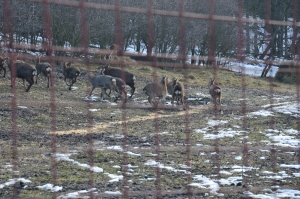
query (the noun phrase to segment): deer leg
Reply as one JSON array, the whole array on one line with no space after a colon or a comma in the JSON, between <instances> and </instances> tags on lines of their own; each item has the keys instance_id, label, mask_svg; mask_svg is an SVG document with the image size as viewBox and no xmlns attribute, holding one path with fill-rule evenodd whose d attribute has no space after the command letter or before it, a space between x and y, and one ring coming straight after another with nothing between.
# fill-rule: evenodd
<instances>
[{"instance_id":1,"label":"deer leg","mask_svg":"<svg viewBox=\"0 0 300 199\"><path fill-rule=\"evenodd\" d=\"M73 80L69 87L69 90L72 90Z\"/></svg>"},{"instance_id":2,"label":"deer leg","mask_svg":"<svg viewBox=\"0 0 300 199\"><path fill-rule=\"evenodd\" d=\"M53 73L51 71L48 76L50 80L50 85L53 86L53 83L54 79L53 81L54 76L53 78ZM54 75L55 75L55 74L54 73Z\"/></svg>"},{"instance_id":3,"label":"deer leg","mask_svg":"<svg viewBox=\"0 0 300 199\"><path fill-rule=\"evenodd\" d=\"M104 88L101 88L102 92L101 90L101 100L104 100L104 95L105 91Z\"/></svg>"},{"instance_id":4,"label":"deer leg","mask_svg":"<svg viewBox=\"0 0 300 199\"><path fill-rule=\"evenodd\" d=\"M70 91L72 86L76 81L76 79L72 79L72 82L70 86L69 85L69 89Z\"/></svg>"},{"instance_id":5,"label":"deer leg","mask_svg":"<svg viewBox=\"0 0 300 199\"><path fill-rule=\"evenodd\" d=\"M152 101L152 97L150 95L148 98L148 101L151 105Z\"/></svg>"},{"instance_id":6,"label":"deer leg","mask_svg":"<svg viewBox=\"0 0 300 199\"><path fill-rule=\"evenodd\" d=\"M111 91L110 89L109 93L108 95L106 91L108 90L105 88L104 87L104 91L106 95L110 98L111 96L110 97Z\"/></svg>"},{"instance_id":7,"label":"deer leg","mask_svg":"<svg viewBox=\"0 0 300 199\"><path fill-rule=\"evenodd\" d=\"M47 88L49 88L49 84L50 80L49 76L47 76Z\"/></svg>"},{"instance_id":8,"label":"deer leg","mask_svg":"<svg viewBox=\"0 0 300 199\"><path fill-rule=\"evenodd\" d=\"M14 87L15 85L15 83L16 77L12 77L11 80L11 87Z\"/></svg>"},{"instance_id":9,"label":"deer leg","mask_svg":"<svg viewBox=\"0 0 300 199\"><path fill-rule=\"evenodd\" d=\"M24 88L26 88L25 79L23 79L23 84ZM27 78L26 81L28 81Z\"/></svg>"},{"instance_id":10,"label":"deer leg","mask_svg":"<svg viewBox=\"0 0 300 199\"><path fill-rule=\"evenodd\" d=\"M133 85L131 88L131 96L128 98L132 98L133 95L135 91L135 87Z\"/></svg>"},{"instance_id":11,"label":"deer leg","mask_svg":"<svg viewBox=\"0 0 300 199\"><path fill-rule=\"evenodd\" d=\"M35 78L35 84L37 84L38 73Z\"/></svg>"},{"instance_id":12,"label":"deer leg","mask_svg":"<svg viewBox=\"0 0 300 199\"><path fill-rule=\"evenodd\" d=\"M95 88L96 87L93 87L89 94L89 97L91 97L92 93Z\"/></svg>"},{"instance_id":13,"label":"deer leg","mask_svg":"<svg viewBox=\"0 0 300 199\"><path fill-rule=\"evenodd\" d=\"M33 78L26 78L26 80L29 84L26 90L27 93L29 91L31 87L34 82ZM25 79L23 79L24 83L25 86Z\"/></svg>"}]
</instances>

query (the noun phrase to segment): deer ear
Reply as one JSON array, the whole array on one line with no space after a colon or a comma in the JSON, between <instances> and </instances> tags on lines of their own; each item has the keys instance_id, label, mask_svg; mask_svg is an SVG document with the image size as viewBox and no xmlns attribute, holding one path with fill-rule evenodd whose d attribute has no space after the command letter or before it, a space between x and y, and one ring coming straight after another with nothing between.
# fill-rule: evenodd
<instances>
[{"instance_id":1,"label":"deer ear","mask_svg":"<svg viewBox=\"0 0 300 199\"><path fill-rule=\"evenodd\" d=\"M66 64L69 68L71 66L71 61Z\"/></svg>"}]
</instances>

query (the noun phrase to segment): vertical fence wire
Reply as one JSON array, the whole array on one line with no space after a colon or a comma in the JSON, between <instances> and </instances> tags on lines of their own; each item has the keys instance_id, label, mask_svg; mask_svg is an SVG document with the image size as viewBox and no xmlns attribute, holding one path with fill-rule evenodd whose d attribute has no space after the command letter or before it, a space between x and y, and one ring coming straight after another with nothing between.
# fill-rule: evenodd
<instances>
[{"instance_id":1,"label":"vertical fence wire","mask_svg":"<svg viewBox=\"0 0 300 199\"><path fill-rule=\"evenodd\" d=\"M271 45L272 39L270 23L269 24L271 17L271 0L266 0L266 22L265 20L266 28L266 35L265 33L266 38L265 39L269 42L268 45ZM272 143L272 146L270 151L271 155L271 162L272 172L276 173L277 171L277 150L274 143ZM274 93L273 86L273 79L271 76L269 79L269 98L271 107L271 111L273 111L274 102L273 97ZM268 66L269 65L270 66L272 62L272 51L269 49L270 50L266 51L266 56L269 61L270 62L266 63L265 70ZM269 125L270 123L270 128L273 132L271 133L275 133L274 124L274 117L272 116L271 115ZM274 191L278 190L277 189L277 182L274 178L272 181Z\"/></svg>"},{"instance_id":2,"label":"vertical fence wire","mask_svg":"<svg viewBox=\"0 0 300 199\"><path fill-rule=\"evenodd\" d=\"M242 127L244 132L243 137L243 155L242 153L243 166L245 169L243 172L242 176L243 180L243 186L247 187L246 188L246 191L249 191L248 182L248 175L247 168L249 168L248 155L249 151L248 146L248 135L247 122L247 118L246 113L247 115L247 110L246 97L247 99L246 92L246 79L245 75L242 75L241 78L242 94L242 98L243 98L241 110L243 117L243 125ZM242 1L238 1L238 23L237 21L238 28L238 36L237 45L238 55L237 59L240 63L243 61L244 51L243 26L244 28L242 21L241 21L243 17L243 10L244 6ZM242 68L242 74L246 73L245 72L245 68L243 66Z\"/></svg>"},{"instance_id":3,"label":"vertical fence wire","mask_svg":"<svg viewBox=\"0 0 300 199\"><path fill-rule=\"evenodd\" d=\"M122 100L122 131L123 135L122 142L123 157L122 162L123 188L123 194L124 198L128 198L129 196L129 183L128 166L129 162L128 161L128 152L127 154L128 148L128 138L126 120L126 106L124 100ZM123 54L123 38L122 31L121 12L120 10L121 4L120 0L115 0L115 29L114 36L115 42L117 45L117 56L122 56ZM121 67L122 71L121 75L124 77L125 76L124 69L124 63L122 59L119 63Z\"/></svg>"},{"instance_id":4,"label":"vertical fence wire","mask_svg":"<svg viewBox=\"0 0 300 199\"><path fill-rule=\"evenodd\" d=\"M209 36L209 43L208 62L212 65L213 75L213 80L217 81L218 76L218 67L216 63L215 56L216 52L215 45L216 45L215 38L215 25L214 21L215 5L215 1L211 0L209 6L209 28L208 32ZM219 125L217 124L215 125L214 126L214 134L216 137L214 143L213 164L214 171L212 175L210 176L215 176L218 181L220 178L220 156L219 139L218 135ZM213 112L214 116L213 120L217 123L219 119L219 110L220 110L216 102L215 102L213 106Z\"/></svg>"},{"instance_id":5,"label":"vertical fence wire","mask_svg":"<svg viewBox=\"0 0 300 199\"><path fill-rule=\"evenodd\" d=\"M294 59L298 64L300 60L300 51L298 45L297 47L295 46L297 37L298 36L300 35L296 34L297 26L296 28L297 18L297 14L299 11L298 6L298 2L299 1L295 0L293 2L293 27L292 25L293 31L293 35L291 47L293 60ZM296 68L295 74L296 72L296 85L297 103L297 109L300 113L300 105L299 107L300 101L300 69L299 65L295 64L292 64L292 68ZM300 145L299 143L298 148L296 153L297 158L297 162L300 166ZM300 141L300 121L298 118L297 123L297 128L298 134L297 132L297 137ZM298 172L300 172L300 168L299 167ZM297 49L296 53L295 50L295 49Z\"/></svg>"},{"instance_id":6,"label":"vertical fence wire","mask_svg":"<svg viewBox=\"0 0 300 199\"><path fill-rule=\"evenodd\" d=\"M153 14L153 8L154 4L153 0L148 0L147 3L148 32L147 39L148 43L147 50L147 56L151 61L151 65L153 68L153 82L157 82L158 81L157 72L157 59L156 57L152 55L154 50L155 54L156 53L156 49L154 45L155 43L155 33L154 29L155 25L153 19L154 15ZM159 199L162 198L161 181L161 175L160 160L161 162L160 145L159 124L159 119L157 118L158 114L158 103L154 103L154 112L155 116L153 120L154 131L155 137L155 141L154 142L156 158L155 159L156 163L155 174L156 172L155 189L155 197ZM153 88L155 93L158 90L156 83Z\"/></svg>"},{"instance_id":7,"label":"vertical fence wire","mask_svg":"<svg viewBox=\"0 0 300 199\"><path fill-rule=\"evenodd\" d=\"M186 63L187 59L186 53L185 52L186 46L185 19L183 16L184 12L185 2L184 0L180 0L179 6L179 45L178 43L179 49L178 58L182 64L184 79L184 84L185 86L189 85L188 78L188 72L189 74L188 68ZM190 141L190 137L189 116L189 107L188 100L182 99L183 105L182 103L183 109L184 112L185 110L185 129L184 131L186 136L185 141L186 149L185 147L186 153L186 165L188 169L187 170L187 178L186 182L187 186L186 194L188 198L192 198L192 190L190 185L191 181L191 169L190 158L191 160L190 154L191 150L190 149L191 146ZM188 96L188 89L184 89L182 90L186 90L185 96ZM173 96L172 99L173 101Z\"/></svg>"},{"instance_id":8,"label":"vertical fence wire","mask_svg":"<svg viewBox=\"0 0 300 199\"><path fill-rule=\"evenodd\" d=\"M18 121L17 101L18 95L16 88L15 81L11 78L11 91L12 96L10 104L10 106L12 110L12 114L11 118L12 122L12 141L11 145L12 163L13 175L12 175L15 179L19 177L19 167L18 148L17 150L18 142L18 127L17 129ZM4 22L5 22L3 30L4 32L4 40L8 47L12 47L13 43L13 26L12 15L13 13L8 0L4 0L4 13L6 17ZM15 63L16 59L16 55L13 53L9 53L9 57L11 66L11 73L12 77L15 77L16 77L16 67ZM13 187L13 196L14 198L18 198L18 184L16 183ZM9 40L6 39L7 35L9 35Z\"/></svg>"},{"instance_id":9,"label":"vertical fence wire","mask_svg":"<svg viewBox=\"0 0 300 199\"><path fill-rule=\"evenodd\" d=\"M155 152L156 158L155 156L156 166L155 171L156 175L155 184L155 197L159 199L162 198L161 177L161 150L160 145L161 147L160 139L159 126L160 122L158 118L159 105L160 104L154 100L156 99L152 99L154 104L153 106L154 116L153 122L155 139L154 142L155 150L154 148ZM153 50L156 54L156 47L154 46L155 40L155 33L153 29L154 25L155 25L153 21L153 0L148 0L148 7L147 11L148 23L148 31L149 31L147 39L150 42L148 47L147 54L148 58L150 58L153 70L152 75L153 73L153 82L164 81L166 81L166 79L163 80L164 77L160 77L163 79L159 79L157 72L158 67L157 64L157 60L156 56L152 56L152 54ZM158 93L158 84L153 84L153 89L154 93Z\"/></svg>"},{"instance_id":10,"label":"vertical fence wire","mask_svg":"<svg viewBox=\"0 0 300 199\"><path fill-rule=\"evenodd\" d=\"M90 71L91 69L89 61L89 56L88 52L89 42L90 41L89 36L89 23L86 17L86 12L87 12L85 4L86 0L80 0L79 6L80 12L80 41L81 53L84 57L84 62L87 71ZM87 134L88 150L88 160L90 168L93 168L95 160L94 159L94 148L93 133L95 133L91 131L92 123L92 115L90 111L89 110L91 107L91 103L88 99L87 102L86 106L87 110L87 116L88 128L89 130ZM95 178L93 169L89 169L89 181L88 183L90 191L94 186L94 180ZM89 192L89 197L93 199L93 192ZM88 82L91 78L88 73L87 75L86 73Z\"/></svg>"},{"instance_id":11,"label":"vertical fence wire","mask_svg":"<svg viewBox=\"0 0 300 199\"><path fill-rule=\"evenodd\" d=\"M50 103L49 101L50 106L51 126L51 155L52 153L51 160L51 167L52 183L55 187L57 184L57 161L56 157L57 147L57 138L56 134L57 128L57 119L56 114L57 110L56 99L56 92L54 87L50 87ZM43 48L50 59L50 63L53 64L53 60L52 37L53 39L52 30L52 21L50 9L50 5L48 1L49 0L43 0L43 9L44 13L43 24L43 30L44 38L46 39L43 44ZM55 80L55 76L51 76L50 79L51 83L55 84L56 78ZM52 199L54 199L57 197L57 193L54 192L52 195ZM55 68L53 68L53 73L55 73Z\"/></svg>"}]
</instances>

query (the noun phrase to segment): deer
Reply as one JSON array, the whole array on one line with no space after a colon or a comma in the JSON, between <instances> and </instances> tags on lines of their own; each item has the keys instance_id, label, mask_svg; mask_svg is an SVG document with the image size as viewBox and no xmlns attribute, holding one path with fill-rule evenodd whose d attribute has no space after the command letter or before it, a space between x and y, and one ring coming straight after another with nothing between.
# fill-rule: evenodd
<instances>
[{"instance_id":1,"label":"deer","mask_svg":"<svg viewBox=\"0 0 300 199\"><path fill-rule=\"evenodd\" d=\"M22 79L23 80L23 84L26 90L24 91L28 92L33 84L34 84L34 78L37 74L37 71L35 67L21 61L16 60L14 61L8 59L7 63L8 65L8 67L11 73L11 85L12 87L15 83L15 79L18 78ZM28 87L26 89L25 80L29 83Z\"/></svg>"},{"instance_id":2,"label":"deer","mask_svg":"<svg viewBox=\"0 0 300 199\"><path fill-rule=\"evenodd\" d=\"M69 89L70 91L73 85L77 80L77 78L80 74L80 70L76 67L71 67L71 62L64 62L63 65L63 72L64 80L69 87ZM67 80L67 78L70 82L68 84Z\"/></svg>"},{"instance_id":3,"label":"deer","mask_svg":"<svg viewBox=\"0 0 300 199\"><path fill-rule=\"evenodd\" d=\"M129 98L133 98L132 97L135 91L135 83L136 77L132 73L125 71L119 70L121 69L112 68L108 65L103 65L98 68L100 74L105 75L107 75L123 79L127 86L131 87L131 94Z\"/></svg>"},{"instance_id":4,"label":"deer","mask_svg":"<svg viewBox=\"0 0 300 199\"><path fill-rule=\"evenodd\" d=\"M175 79L174 83L175 83L174 87L173 88L172 99L171 103L173 104L175 99L177 103L178 106L179 102L180 101L183 106L184 104L184 86L180 81L179 83L178 79Z\"/></svg>"},{"instance_id":5,"label":"deer","mask_svg":"<svg viewBox=\"0 0 300 199\"><path fill-rule=\"evenodd\" d=\"M4 73L3 77L5 77L6 73L5 63L8 58L6 57L4 57L0 56L0 73L1 73L3 69Z\"/></svg>"},{"instance_id":6,"label":"deer","mask_svg":"<svg viewBox=\"0 0 300 199\"><path fill-rule=\"evenodd\" d=\"M167 77L165 76L163 76L159 82L152 82L148 84L144 87L143 91L148 97L148 101L150 104L154 102L153 101L157 96L159 99L160 100L165 101L166 96L167 92Z\"/></svg>"},{"instance_id":7,"label":"deer","mask_svg":"<svg viewBox=\"0 0 300 199\"><path fill-rule=\"evenodd\" d=\"M217 104L221 105L222 92L220 87L216 86L215 83L215 79L210 78L209 83L209 92L211 96L213 99L214 103L219 103Z\"/></svg>"},{"instance_id":8,"label":"deer","mask_svg":"<svg viewBox=\"0 0 300 199\"><path fill-rule=\"evenodd\" d=\"M117 81L115 77L110 76L106 75L96 75L91 79L92 87L92 88L89 94L89 97L91 97L92 93L95 88L99 87L102 89L101 96L101 100L103 100L104 96L105 92L106 93L106 89L109 89L114 91L118 93L118 95L115 100L116 101L122 94L122 90L119 89L117 85ZM123 84L124 87L126 85L124 84ZM110 96L106 94L107 96L111 97ZM122 88L122 84L121 86Z\"/></svg>"},{"instance_id":9,"label":"deer","mask_svg":"<svg viewBox=\"0 0 300 199\"><path fill-rule=\"evenodd\" d=\"M37 81L39 74L43 74L44 77L47 78L47 88L49 88L49 84L52 73L53 67L47 62L40 62L40 59L41 55L39 56L37 56L37 58L35 66L37 70L37 74L35 82L36 85L37 83ZM51 81L51 85L52 87L52 83Z\"/></svg>"}]
</instances>

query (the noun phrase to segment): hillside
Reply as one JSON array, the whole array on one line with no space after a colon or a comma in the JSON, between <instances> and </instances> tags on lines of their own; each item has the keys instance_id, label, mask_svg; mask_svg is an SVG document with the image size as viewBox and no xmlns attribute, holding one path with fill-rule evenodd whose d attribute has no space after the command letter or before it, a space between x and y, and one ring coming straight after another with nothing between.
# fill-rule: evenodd
<instances>
[{"instance_id":1,"label":"hillside","mask_svg":"<svg viewBox=\"0 0 300 199\"><path fill-rule=\"evenodd\" d=\"M142 90L146 83L152 81L153 69L148 66L136 66L129 64L125 69L137 75L136 94L123 107L121 102L99 101L100 88L94 91L95 102L86 99L90 86L86 81L85 65L74 63L83 72L72 91L67 91L67 85L63 82L61 73L57 70L55 87L47 90L45 81L33 86L29 93L25 92L20 80L18 80L16 96L11 93L9 78L0 78L0 113L1 117L0 142L1 156L0 164L4 166L0 171L0 198L12 197L16 192L20 197L35 198L50 198L54 197L67 198L72 196L81 197L92 194L97 198L113 198L126 194L140 198L155 198L157 193L152 190L161 190L162 198L186 198L185 193L193 193L195 197L215 196L222 193L229 198L238 198L245 197L245 190L254 197L257 194L274 194L283 189L282 194L297 194L299 187L299 174L295 168L297 168L296 147L299 142L295 135L297 131L298 117L296 90L295 86L272 82L274 92L270 92L269 79L264 79L246 76L244 79L246 87L241 84L243 78L230 71L218 70L217 80L223 91L223 104L216 109L211 102L207 87L209 78L215 74L210 68L190 69L185 76L183 69L156 70L158 77L165 75L171 78L175 77L186 83L189 109L184 109L180 106L172 106L168 99L166 105L161 105L157 111L148 103ZM12 154L17 151L17 157L12 162ZM99 66L91 65L91 71L95 71ZM13 145L14 136L17 135L17 144ZM16 100L16 110L10 107ZM11 167L16 167L19 172L15 173ZM16 189L12 184L17 184L20 188ZM276 185L277 189L270 189ZM275 151L270 149L276 146Z\"/></svg>"}]
</instances>

